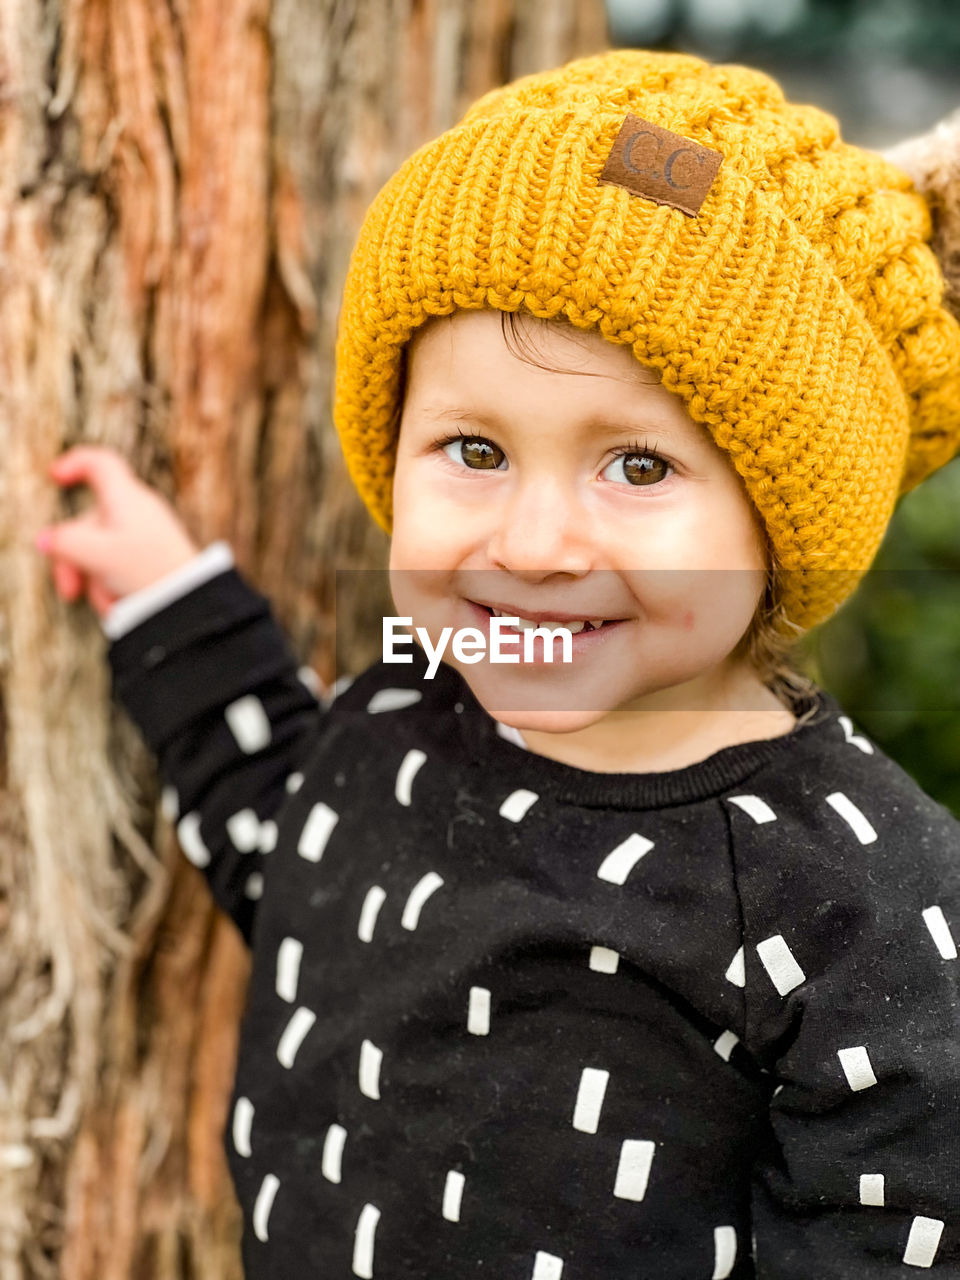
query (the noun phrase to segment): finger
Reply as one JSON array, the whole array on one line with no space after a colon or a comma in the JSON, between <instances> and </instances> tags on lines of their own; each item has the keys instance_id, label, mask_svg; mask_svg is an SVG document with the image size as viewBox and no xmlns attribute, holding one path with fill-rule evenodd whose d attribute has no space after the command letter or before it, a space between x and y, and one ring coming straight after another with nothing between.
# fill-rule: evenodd
<instances>
[{"instance_id":1,"label":"finger","mask_svg":"<svg viewBox=\"0 0 960 1280\"><path fill-rule=\"evenodd\" d=\"M62 599L72 602L82 594L84 583L84 576L72 565L62 559L55 559L53 563L53 575L55 587Z\"/></svg>"},{"instance_id":2,"label":"finger","mask_svg":"<svg viewBox=\"0 0 960 1280\"><path fill-rule=\"evenodd\" d=\"M69 447L49 462L49 469L59 469L77 464L86 465L102 458L114 458L124 461L123 457L113 446L85 443Z\"/></svg>"},{"instance_id":3,"label":"finger","mask_svg":"<svg viewBox=\"0 0 960 1280\"><path fill-rule=\"evenodd\" d=\"M117 536L104 528L94 513L87 512L74 519L49 526L45 529L47 552L52 558L66 562L81 574L88 573L102 573L113 568L117 555Z\"/></svg>"},{"instance_id":4,"label":"finger","mask_svg":"<svg viewBox=\"0 0 960 1280\"><path fill-rule=\"evenodd\" d=\"M73 447L50 463L49 472L54 481L63 486L86 484L93 490L100 504L109 513L115 493L119 491L122 482L129 483L133 472L126 460L115 450L105 446L83 445Z\"/></svg>"}]
</instances>

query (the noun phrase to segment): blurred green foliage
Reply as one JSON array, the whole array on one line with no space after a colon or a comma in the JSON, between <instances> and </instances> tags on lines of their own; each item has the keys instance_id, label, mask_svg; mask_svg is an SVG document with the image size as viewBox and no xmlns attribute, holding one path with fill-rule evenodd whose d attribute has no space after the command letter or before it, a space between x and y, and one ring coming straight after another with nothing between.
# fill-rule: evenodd
<instances>
[{"instance_id":1,"label":"blurred green foliage","mask_svg":"<svg viewBox=\"0 0 960 1280\"><path fill-rule=\"evenodd\" d=\"M806 639L803 649L809 673L833 693L855 723L922 785L923 789L960 817L960 459L955 460L901 500L872 569L836 615Z\"/></svg>"},{"instance_id":2,"label":"blurred green foliage","mask_svg":"<svg viewBox=\"0 0 960 1280\"><path fill-rule=\"evenodd\" d=\"M607 0L611 39L615 43L702 50L706 55L782 60L821 59L841 52L869 56L895 55L897 59L955 70L960 60L960 4L955 0Z\"/></svg>"},{"instance_id":3,"label":"blurred green foliage","mask_svg":"<svg viewBox=\"0 0 960 1280\"><path fill-rule=\"evenodd\" d=\"M791 31L780 33L768 46L774 52L790 57L816 57L828 54L839 44L851 46L860 53L887 53L929 66L938 65L955 70L960 59L960 6L956 0L808 0L798 7L797 24Z\"/></svg>"}]
</instances>

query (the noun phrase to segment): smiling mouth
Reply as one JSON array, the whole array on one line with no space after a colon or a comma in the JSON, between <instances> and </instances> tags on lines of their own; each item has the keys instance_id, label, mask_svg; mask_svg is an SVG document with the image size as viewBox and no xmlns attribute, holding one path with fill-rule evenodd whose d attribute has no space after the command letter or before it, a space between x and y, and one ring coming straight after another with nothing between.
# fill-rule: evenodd
<instances>
[{"instance_id":1,"label":"smiling mouth","mask_svg":"<svg viewBox=\"0 0 960 1280\"><path fill-rule=\"evenodd\" d=\"M524 617L519 611L511 612L497 609L479 602L471 601L470 603L483 610L491 617L517 617L519 631L542 628L550 630L566 629L573 635L601 630L615 625L624 619L585 619L571 620L545 619L539 621Z\"/></svg>"}]
</instances>

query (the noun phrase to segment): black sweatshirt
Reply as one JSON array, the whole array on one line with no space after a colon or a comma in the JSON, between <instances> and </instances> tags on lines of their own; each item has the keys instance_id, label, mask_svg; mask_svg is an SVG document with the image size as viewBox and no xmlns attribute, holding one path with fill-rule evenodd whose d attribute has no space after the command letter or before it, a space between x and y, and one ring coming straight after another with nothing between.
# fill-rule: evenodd
<instances>
[{"instance_id":1,"label":"black sweatshirt","mask_svg":"<svg viewBox=\"0 0 960 1280\"><path fill-rule=\"evenodd\" d=\"M960 825L818 691L815 718L782 737L730 746L687 768L648 774L599 774L548 759L507 740L450 666L428 681L420 650L411 665L374 664L329 704L318 701L267 601L232 567L166 605L109 645L114 692L155 754L181 844L252 949L253 968L225 1146L244 1217L243 1257L247 1279L506 1280L841 1280L909 1276L919 1267L960 1279L960 1007L955 939L960 929Z\"/></svg>"}]
</instances>

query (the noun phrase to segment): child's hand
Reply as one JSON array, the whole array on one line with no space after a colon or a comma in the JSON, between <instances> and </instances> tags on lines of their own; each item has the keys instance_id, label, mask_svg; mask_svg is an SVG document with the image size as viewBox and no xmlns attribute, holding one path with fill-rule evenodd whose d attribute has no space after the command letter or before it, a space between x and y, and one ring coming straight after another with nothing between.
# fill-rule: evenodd
<instances>
[{"instance_id":1,"label":"child's hand","mask_svg":"<svg viewBox=\"0 0 960 1280\"><path fill-rule=\"evenodd\" d=\"M51 557L55 587L62 598L72 602L85 593L92 607L102 619L117 600L149 585L189 561L199 550L170 504L158 492L139 479L122 456L106 446L83 445L69 449L52 462L48 471L55 482L64 486L87 484L95 494L95 505L76 518L46 527L37 535L36 546Z\"/></svg>"}]
</instances>

